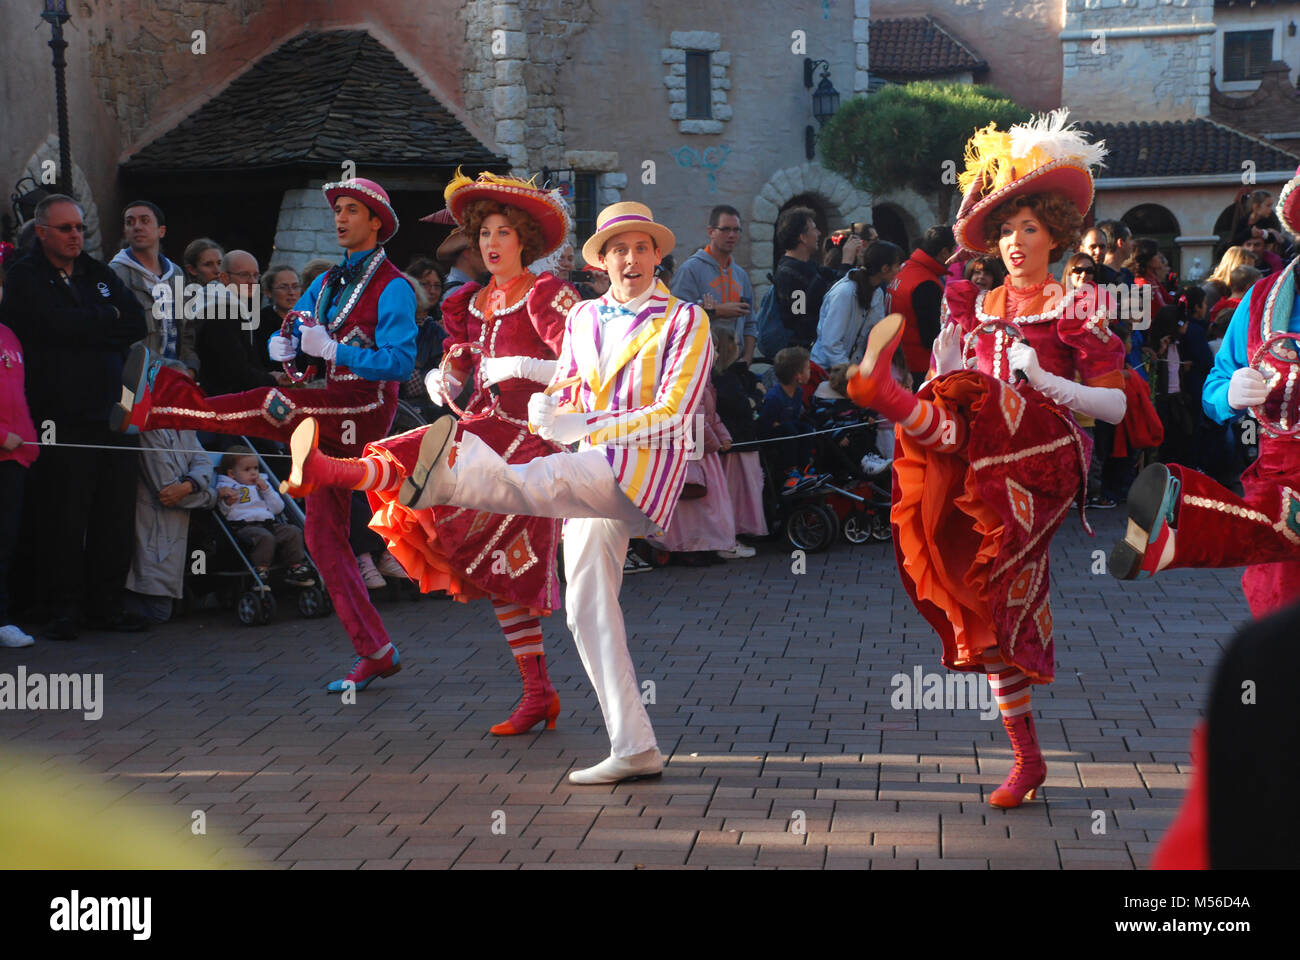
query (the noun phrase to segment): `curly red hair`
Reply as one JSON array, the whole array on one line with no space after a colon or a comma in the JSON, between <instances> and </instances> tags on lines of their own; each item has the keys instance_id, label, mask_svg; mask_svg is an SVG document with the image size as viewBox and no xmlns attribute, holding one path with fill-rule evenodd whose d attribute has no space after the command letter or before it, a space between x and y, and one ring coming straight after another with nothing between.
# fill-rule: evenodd
<instances>
[{"instance_id":1,"label":"curly red hair","mask_svg":"<svg viewBox=\"0 0 1300 960\"><path fill-rule=\"evenodd\" d=\"M1016 196L999 205L988 214L984 222L984 239L992 248L997 249L1002 225L1021 210L1028 208L1037 219L1044 225L1052 236L1053 246L1049 262L1056 263L1066 250L1074 248L1078 243L1082 234L1083 218L1073 203L1058 194L1045 193Z\"/></svg>"},{"instance_id":2,"label":"curly red hair","mask_svg":"<svg viewBox=\"0 0 1300 960\"><path fill-rule=\"evenodd\" d=\"M503 214L519 237L522 264L525 268L540 257L546 248L541 228L531 215L521 209L492 200L478 200L470 203L465 207L462 229L477 250L479 232L483 221L492 214Z\"/></svg>"}]
</instances>

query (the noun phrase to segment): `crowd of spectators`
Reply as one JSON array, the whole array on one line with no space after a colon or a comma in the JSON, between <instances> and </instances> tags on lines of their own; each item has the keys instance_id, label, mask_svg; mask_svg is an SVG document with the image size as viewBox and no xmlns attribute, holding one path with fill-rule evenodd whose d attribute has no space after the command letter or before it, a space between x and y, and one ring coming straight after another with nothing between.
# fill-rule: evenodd
<instances>
[{"instance_id":1,"label":"crowd of spectators","mask_svg":"<svg viewBox=\"0 0 1300 960\"><path fill-rule=\"evenodd\" d=\"M0 642L13 647L32 641L12 620L16 613L50 639L72 639L83 626L130 631L169 617L182 592L189 518L196 511L228 510L236 472L242 470L257 514L235 520L262 569L279 548L293 583L311 577L291 534L274 526L275 505L242 448L215 471L212 457L227 446L216 436L162 430L131 437L108 431L107 414L119 395L124 353L140 340L213 395L290 382L285 370L268 357L266 344L329 260L312 260L300 271L281 261L262 269L254 255L203 236L186 243L180 264L168 260L166 212L147 200L133 200L122 211L122 247L106 265L85 253L83 211L72 198L51 195L37 207L30 244L4 257L0 293ZM891 311L905 315L905 335L893 369L898 382L920 389L943 317L944 285L962 277L986 292L1006 282L998 256L956 256L951 225L935 224L908 251L880 238L871 224L857 223L823 234L815 210L796 205L781 212L772 232L777 257L761 302L735 253L745 225L737 207L720 203L703 219L699 249L665 258L656 272L674 295L709 312L716 358L693 438L700 445L676 519L649 547L694 566L750 557L755 549L740 538L768 536L772 497L817 481L829 425L855 414L845 395L846 370L861 357L870 328ZM1086 498L1091 507L1114 507L1148 460L1179 462L1234 487L1250 455L1236 428L1213 422L1201 410L1200 392L1233 312L1250 286L1294 256L1266 190L1242 194L1212 273L1200 283L1179 284L1157 239L1134 235L1123 221L1105 219L1088 228L1056 278L1067 293L1091 290L1126 346L1129 414L1121 425L1080 421L1095 437ZM423 390L424 375L440 363L445 336L440 305L456 288L485 274L476 244L454 229L431 257L416 257L405 272L418 301L417 366L399 394L418 423L443 412ZM358 495L353 512L353 547L366 584L377 588L403 572L368 526L368 504ZM873 430L835 439L868 474L880 474L892 455L891 425L880 421ZM597 270L576 268L571 241L533 270L549 269L589 298L604 295L609 280ZM649 569L644 548L629 552L626 573ZM257 441L256 453L275 454L274 448Z\"/></svg>"}]
</instances>

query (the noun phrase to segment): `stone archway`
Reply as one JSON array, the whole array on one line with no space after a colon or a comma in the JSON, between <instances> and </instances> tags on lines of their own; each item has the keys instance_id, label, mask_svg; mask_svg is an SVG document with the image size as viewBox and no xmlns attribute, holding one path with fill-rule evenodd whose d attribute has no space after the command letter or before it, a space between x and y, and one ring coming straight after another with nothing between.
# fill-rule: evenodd
<instances>
[{"instance_id":1,"label":"stone archway","mask_svg":"<svg viewBox=\"0 0 1300 960\"><path fill-rule=\"evenodd\" d=\"M845 178L814 163L807 163L780 170L769 179L754 198L748 228L751 264L748 271L755 290L756 301L760 299L768 286L766 278L773 260L773 239L775 222L782 206L792 198L802 194L815 194L838 223L845 224L871 220L872 199L870 195L857 189Z\"/></svg>"},{"instance_id":2,"label":"stone archway","mask_svg":"<svg viewBox=\"0 0 1300 960\"><path fill-rule=\"evenodd\" d=\"M72 165L71 187L78 202L82 207L86 229L83 250L96 259L102 259L102 236L97 206L93 199L90 184L83 171L74 161ZM56 169L59 161L59 143L56 134L50 134L31 156L20 176L31 176L36 183L54 190L42 181L43 164L52 160Z\"/></svg>"}]
</instances>

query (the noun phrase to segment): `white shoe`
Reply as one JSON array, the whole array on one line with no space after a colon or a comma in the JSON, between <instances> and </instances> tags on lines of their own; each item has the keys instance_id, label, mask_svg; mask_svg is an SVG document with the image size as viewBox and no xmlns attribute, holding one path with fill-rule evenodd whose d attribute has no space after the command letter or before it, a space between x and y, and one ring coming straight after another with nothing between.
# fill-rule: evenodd
<instances>
[{"instance_id":1,"label":"white shoe","mask_svg":"<svg viewBox=\"0 0 1300 960\"><path fill-rule=\"evenodd\" d=\"M861 466L864 472L869 475L874 475L882 472L889 468L892 464L892 458L887 458L875 453L868 453L861 459Z\"/></svg>"},{"instance_id":2,"label":"white shoe","mask_svg":"<svg viewBox=\"0 0 1300 960\"><path fill-rule=\"evenodd\" d=\"M386 551L381 554L377 567L379 573L386 577L398 579L410 579L405 570L392 554Z\"/></svg>"},{"instance_id":3,"label":"white shoe","mask_svg":"<svg viewBox=\"0 0 1300 960\"><path fill-rule=\"evenodd\" d=\"M387 586L387 582L376 566L370 554L362 554L357 559L358 565L363 581L368 589L381 589Z\"/></svg>"},{"instance_id":4,"label":"white shoe","mask_svg":"<svg viewBox=\"0 0 1300 960\"><path fill-rule=\"evenodd\" d=\"M456 418L450 415L442 416L426 429L422 439L417 462L410 475L403 483L399 493L399 501L410 509L423 509L448 503L455 490L455 477L448 462L455 432Z\"/></svg>"},{"instance_id":5,"label":"white shoe","mask_svg":"<svg viewBox=\"0 0 1300 960\"><path fill-rule=\"evenodd\" d=\"M641 558L634 548L629 548L626 555L623 571L625 576L631 574L649 571L653 567L647 562Z\"/></svg>"},{"instance_id":6,"label":"white shoe","mask_svg":"<svg viewBox=\"0 0 1300 960\"><path fill-rule=\"evenodd\" d=\"M731 549L716 551L717 555L726 560L750 558L756 555L756 549L747 545L737 541Z\"/></svg>"},{"instance_id":7,"label":"white shoe","mask_svg":"<svg viewBox=\"0 0 1300 960\"><path fill-rule=\"evenodd\" d=\"M29 647L35 644L34 638L24 632L15 623L0 627L0 647L11 648L15 649Z\"/></svg>"},{"instance_id":8,"label":"white shoe","mask_svg":"<svg viewBox=\"0 0 1300 960\"><path fill-rule=\"evenodd\" d=\"M568 778L570 783L583 785L608 784L627 780L658 776L662 773L664 761L661 752L656 747L644 752L629 757L619 758L611 756L591 767L571 772Z\"/></svg>"}]
</instances>

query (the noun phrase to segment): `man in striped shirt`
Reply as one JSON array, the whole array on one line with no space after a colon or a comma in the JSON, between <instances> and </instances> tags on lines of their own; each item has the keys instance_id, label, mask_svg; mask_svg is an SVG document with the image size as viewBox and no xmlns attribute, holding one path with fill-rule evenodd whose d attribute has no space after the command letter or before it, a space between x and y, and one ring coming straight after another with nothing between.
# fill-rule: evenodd
<instances>
[{"instance_id":1,"label":"man in striped shirt","mask_svg":"<svg viewBox=\"0 0 1300 960\"><path fill-rule=\"evenodd\" d=\"M593 767L570 773L572 783L597 784L660 774L664 766L635 675L618 597L629 538L666 529L684 483L687 461L701 454L691 439L693 418L707 381L713 357L707 314L698 306L677 300L655 277L654 269L675 244L675 237L640 203L622 202L601 211L594 236L583 246L584 259L609 273L611 290L603 297L574 305L567 316L564 342L551 386L530 398L530 430L561 445L579 444L579 448L512 466L475 437L465 434L451 464L453 418L442 418L425 433L419 463L401 492L402 502L418 508L444 503L494 512L563 518L567 621L600 704L611 743L611 756Z\"/></svg>"}]
</instances>

